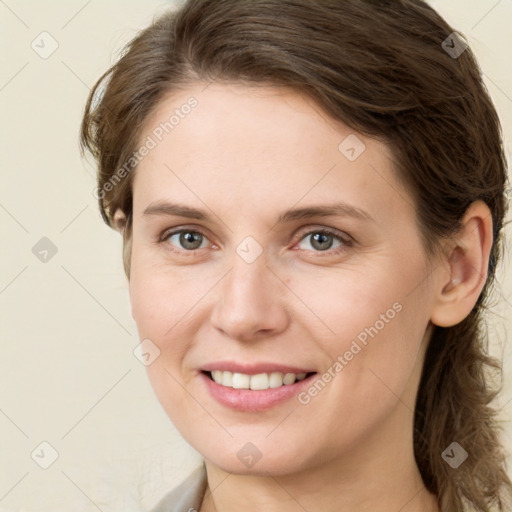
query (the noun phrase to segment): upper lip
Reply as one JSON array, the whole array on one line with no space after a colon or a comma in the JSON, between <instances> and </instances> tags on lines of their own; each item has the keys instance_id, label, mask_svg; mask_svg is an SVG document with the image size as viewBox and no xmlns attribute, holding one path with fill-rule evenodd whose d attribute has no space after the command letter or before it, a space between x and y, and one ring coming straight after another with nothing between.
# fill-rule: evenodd
<instances>
[{"instance_id":1,"label":"upper lip","mask_svg":"<svg viewBox=\"0 0 512 512\"><path fill-rule=\"evenodd\" d=\"M240 373L250 375L254 375L262 373L270 373L275 372L301 374L299 373L311 373L316 371L311 369L267 362L253 363L240 363L232 361L217 361L205 365L200 369L207 372L219 370L224 371L229 371L233 373Z\"/></svg>"}]
</instances>

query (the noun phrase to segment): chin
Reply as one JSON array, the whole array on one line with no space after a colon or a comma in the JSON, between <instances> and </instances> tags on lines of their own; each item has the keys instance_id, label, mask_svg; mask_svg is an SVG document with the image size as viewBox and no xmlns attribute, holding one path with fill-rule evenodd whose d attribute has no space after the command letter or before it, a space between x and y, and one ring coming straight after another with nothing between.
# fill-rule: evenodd
<instances>
[{"instance_id":1,"label":"chin","mask_svg":"<svg viewBox=\"0 0 512 512\"><path fill-rule=\"evenodd\" d=\"M288 451L268 443L260 449L250 442L240 443L233 441L225 451L220 452L218 444L214 449L204 451L200 451L201 455L211 464L228 473L239 475L268 476L270 474L274 476L281 476L298 472L305 468L308 465L303 452L303 447L299 455L297 448L292 448ZM294 446L302 446L298 444Z\"/></svg>"}]
</instances>

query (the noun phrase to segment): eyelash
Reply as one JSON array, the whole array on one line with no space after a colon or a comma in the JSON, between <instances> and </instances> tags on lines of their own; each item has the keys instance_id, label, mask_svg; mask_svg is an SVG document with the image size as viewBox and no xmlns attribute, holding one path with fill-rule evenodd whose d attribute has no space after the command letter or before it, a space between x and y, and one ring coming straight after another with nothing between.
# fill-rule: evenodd
<instances>
[{"instance_id":1,"label":"eyelash","mask_svg":"<svg viewBox=\"0 0 512 512\"><path fill-rule=\"evenodd\" d=\"M343 253L349 248L353 246L354 242L348 235L344 237L334 231L327 228L318 228L306 232L299 238L298 243L310 236L314 234L318 234L330 236L339 241L342 245L335 249L328 249L324 251L302 249L302 251L314 252L317 256L314 257L322 257L331 256ZM164 231L158 238L158 243L166 243L171 236L182 233L189 233L198 234L208 240L208 238L205 234L198 230L192 229L183 228L173 231ZM180 250L168 243L166 244L172 247L170 250L174 252L183 253L191 256L195 255L199 249L188 250L184 249Z\"/></svg>"}]
</instances>

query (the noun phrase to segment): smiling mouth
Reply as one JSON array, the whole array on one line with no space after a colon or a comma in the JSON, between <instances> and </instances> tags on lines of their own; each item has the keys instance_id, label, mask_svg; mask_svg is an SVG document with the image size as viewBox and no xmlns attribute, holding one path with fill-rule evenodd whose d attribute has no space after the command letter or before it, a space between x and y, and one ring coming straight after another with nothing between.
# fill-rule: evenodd
<instances>
[{"instance_id":1,"label":"smiling mouth","mask_svg":"<svg viewBox=\"0 0 512 512\"><path fill-rule=\"evenodd\" d=\"M316 372L302 373L287 373L277 372L261 373L253 375L227 371L217 370L201 372L216 383L224 387L228 388L244 390L254 390L254 391L278 388L291 385L295 383L303 380L317 373Z\"/></svg>"}]
</instances>

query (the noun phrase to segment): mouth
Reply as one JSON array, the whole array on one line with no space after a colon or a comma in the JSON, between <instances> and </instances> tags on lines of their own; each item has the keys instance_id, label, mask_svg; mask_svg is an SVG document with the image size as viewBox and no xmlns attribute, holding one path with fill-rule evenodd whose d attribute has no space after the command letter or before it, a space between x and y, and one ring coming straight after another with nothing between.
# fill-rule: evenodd
<instances>
[{"instance_id":1,"label":"mouth","mask_svg":"<svg viewBox=\"0 0 512 512\"><path fill-rule=\"evenodd\" d=\"M217 384L224 387L234 389L260 391L279 388L292 385L316 374L316 372L305 372L295 373L289 372L285 373L281 372L264 372L256 374L248 374L223 370L204 371L203 369L202 373Z\"/></svg>"},{"instance_id":2,"label":"mouth","mask_svg":"<svg viewBox=\"0 0 512 512\"><path fill-rule=\"evenodd\" d=\"M272 364L273 368L257 366L245 368L245 372L231 370L243 370L239 365L218 364L214 368L202 369L198 375L210 397L222 406L238 412L262 412L276 407L292 399L309 386L318 375L317 371L302 371L298 368L286 367L279 367L279 372ZM231 369L220 369L227 367Z\"/></svg>"}]
</instances>

